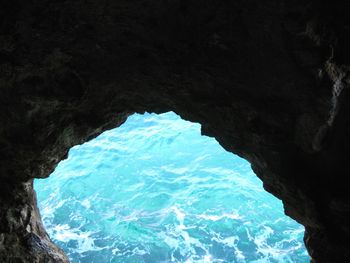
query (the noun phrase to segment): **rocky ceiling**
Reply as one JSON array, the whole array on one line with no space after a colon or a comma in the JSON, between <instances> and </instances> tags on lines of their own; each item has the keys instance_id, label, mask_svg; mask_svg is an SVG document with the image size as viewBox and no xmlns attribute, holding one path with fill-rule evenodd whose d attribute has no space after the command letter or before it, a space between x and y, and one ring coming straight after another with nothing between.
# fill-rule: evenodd
<instances>
[{"instance_id":1,"label":"rocky ceiling","mask_svg":"<svg viewBox=\"0 0 350 263\"><path fill-rule=\"evenodd\" d=\"M350 96L349 92L350 2L330 1L272 0L268 1L248 0L78 0L72 1L26 0L14 0L0 2L0 262L68 262L62 251L52 244L41 223L31 180L49 176L59 161L65 158L70 147L85 142L107 129L121 125L131 113L175 111L185 119L202 124L202 133L216 138L224 148L249 160L256 174L263 180L265 189L284 201L285 213L305 226L305 242L313 262L350 262L350 194L348 180L350 173Z\"/></svg>"}]
</instances>

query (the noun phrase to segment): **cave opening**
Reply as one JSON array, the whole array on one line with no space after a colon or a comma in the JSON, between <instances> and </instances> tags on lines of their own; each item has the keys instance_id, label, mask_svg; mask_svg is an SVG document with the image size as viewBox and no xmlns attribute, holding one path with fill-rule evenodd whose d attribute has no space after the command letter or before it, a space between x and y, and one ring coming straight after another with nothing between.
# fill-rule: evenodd
<instances>
[{"instance_id":1,"label":"cave opening","mask_svg":"<svg viewBox=\"0 0 350 263\"><path fill-rule=\"evenodd\" d=\"M303 241L304 227L284 215L282 203L263 189L261 181L256 177L247 161L224 150L214 138L200 135L200 124L183 120L173 112L160 114L147 113L133 115L120 127L105 132L89 142L73 147L69 152L68 158L60 163L48 180L36 179L34 185L43 222L52 240L63 249L72 262L310 262Z\"/></svg>"}]
</instances>

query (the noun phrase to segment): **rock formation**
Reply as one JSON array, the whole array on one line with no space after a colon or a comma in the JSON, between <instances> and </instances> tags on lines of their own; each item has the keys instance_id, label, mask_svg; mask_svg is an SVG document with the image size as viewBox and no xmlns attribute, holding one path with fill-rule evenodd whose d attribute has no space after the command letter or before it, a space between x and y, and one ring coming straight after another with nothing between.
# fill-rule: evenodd
<instances>
[{"instance_id":1,"label":"rock formation","mask_svg":"<svg viewBox=\"0 0 350 263\"><path fill-rule=\"evenodd\" d=\"M25 0L14 0L0 2L0 262L68 262L62 251L51 242L42 225L32 184L33 178L47 178L60 160L66 158L68 149L96 136L105 130L119 126L131 113L174 111L185 119L202 124L202 133L216 138L224 148L247 159L267 190L283 201L285 213L305 226L305 243L313 262L350 262L350 194L347 180L350 175L350 89L349 63L350 59L350 4L345 1L253 0L142 0L138 1L122 0L31 1Z\"/></svg>"}]
</instances>

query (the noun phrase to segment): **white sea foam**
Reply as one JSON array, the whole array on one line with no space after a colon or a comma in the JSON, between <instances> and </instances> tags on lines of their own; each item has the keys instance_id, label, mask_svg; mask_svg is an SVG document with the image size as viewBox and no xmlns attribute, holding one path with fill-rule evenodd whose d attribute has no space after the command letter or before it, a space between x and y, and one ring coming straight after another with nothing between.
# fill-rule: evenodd
<instances>
[{"instance_id":1,"label":"white sea foam","mask_svg":"<svg viewBox=\"0 0 350 263\"><path fill-rule=\"evenodd\" d=\"M78 244L77 248L75 249L77 253L83 253L87 251L98 251L102 249L103 248L99 248L94 245L94 238L91 237L92 233L93 232L86 231L82 232L82 231L78 229L74 229L70 228L70 226L66 224L62 225L57 225L55 226L51 229L50 234L55 240L63 242L74 241L76 241Z\"/></svg>"},{"instance_id":2,"label":"white sea foam","mask_svg":"<svg viewBox=\"0 0 350 263\"><path fill-rule=\"evenodd\" d=\"M215 215L201 214L196 217L202 219L206 220L217 221L224 219L228 219L237 220L242 219L244 218L237 213L230 214L226 213L225 213L221 215Z\"/></svg>"},{"instance_id":3,"label":"white sea foam","mask_svg":"<svg viewBox=\"0 0 350 263\"><path fill-rule=\"evenodd\" d=\"M135 262L153 263L166 262L187 263L266 262L298 262L303 263L309 261L302 242L303 228L284 216L281 203L263 190L262 184L251 171L249 163L224 151L220 145L211 138L200 135L200 125L183 121L171 113L160 115L149 114L144 117L137 115L130 116L127 122L116 130L110 130L90 142L72 148L67 159L60 163L55 171L49 179L35 182L43 221L52 239L65 250L72 263L91 262L95 263L106 262Z\"/></svg>"}]
</instances>

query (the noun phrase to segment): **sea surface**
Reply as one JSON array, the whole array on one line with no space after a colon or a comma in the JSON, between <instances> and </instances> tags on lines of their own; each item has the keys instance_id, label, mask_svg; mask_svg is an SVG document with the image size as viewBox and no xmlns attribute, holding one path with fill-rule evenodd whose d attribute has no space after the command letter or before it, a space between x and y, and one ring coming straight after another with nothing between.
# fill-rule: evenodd
<instances>
[{"instance_id":1,"label":"sea surface","mask_svg":"<svg viewBox=\"0 0 350 263\"><path fill-rule=\"evenodd\" d=\"M41 215L45 226L53 241L63 249L73 263L103 263L108 262L119 263L196 262L200 263L215 262L310 262L303 241L304 227L284 215L282 203L263 189L262 183L253 172L248 162L231 153L225 151L213 137L201 136L199 124L185 121L172 112L161 114L134 114L120 127L105 132L96 138L84 144L72 148L67 159L61 162L48 179L36 179L35 183Z\"/></svg>"}]
</instances>

